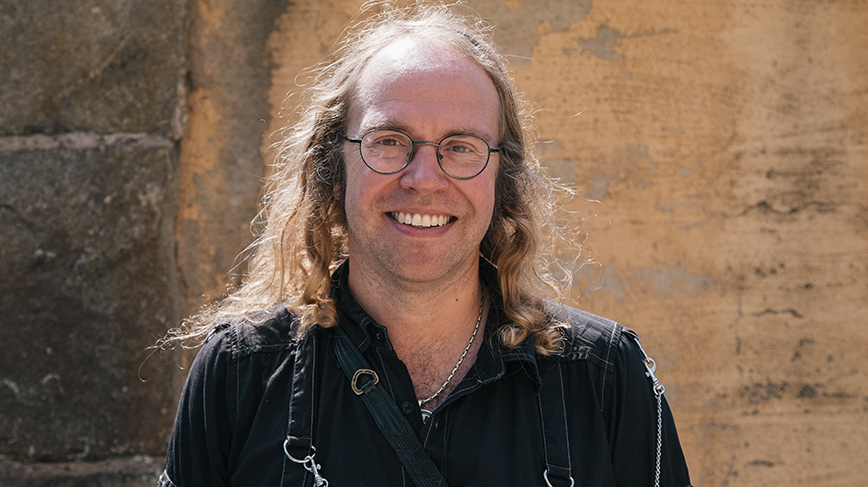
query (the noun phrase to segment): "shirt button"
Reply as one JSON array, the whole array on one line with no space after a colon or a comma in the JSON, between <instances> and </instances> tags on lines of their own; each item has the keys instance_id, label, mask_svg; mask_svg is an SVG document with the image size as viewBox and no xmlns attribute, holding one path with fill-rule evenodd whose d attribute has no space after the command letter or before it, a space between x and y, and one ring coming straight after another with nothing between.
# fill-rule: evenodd
<instances>
[{"instance_id":1,"label":"shirt button","mask_svg":"<svg viewBox=\"0 0 868 487\"><path fill-rule=\"evenodd\" d=\"M414 409L413 405L410 401L406 401L402 403L401 408L402 412L406 415L408 415L412 413Z\"/></svg>"},{"instance_id":2,"label":"shirt button","mask_svg":"<svg viewBox=\"0 0 868 487\"><path fill-rule=\"evenodd\" d=\"M375 334L375 339L380 342L383 342L384 340L384 336L382 332L383 331L377 331Z\"/></svg>"}]
</instances>

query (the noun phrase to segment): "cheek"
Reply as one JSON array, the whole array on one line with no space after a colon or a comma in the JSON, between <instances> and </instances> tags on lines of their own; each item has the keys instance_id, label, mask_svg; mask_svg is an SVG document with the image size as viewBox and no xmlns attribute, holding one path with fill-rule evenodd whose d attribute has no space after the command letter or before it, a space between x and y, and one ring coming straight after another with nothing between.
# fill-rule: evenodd
<instances>
[{"instance_id":1,"label":"cheek","mask_svg":"<svg viewBox=\"0 0 868 487\"><path fill-rule=\"evenodd\" d=\"M364 185L364 180L366 175L364 170L366 167L358 156L345 157L344 162L345 177L344 180L344 193L347 200L354 198L361 192Z\"/></svg>"},{"instance_id":2,"label":"cheek","mask_svg":"<svg viewBox=\"0 0 868 487\"><path fill-rule=\"evenodd\" d=\"M496 202L494 181L486 181L474 189L473 196L474 194L473 205L480 216L480 227L488 228L492 219Z\"/></svg>"},{"instance_id":3,"label":"cheek","mask_svg":"<svg viewBox=\"0 0 868 487\"><path fill-rule=\"evenodd\" d=\"M349 163L346 172L346 177L342 188L345 214L347 215L348 223L351 225L355 215L359 212L361 186L359 175L353 169Z\"/></svg>"},{"instance_id":4,"label":"cheek","mask_svg":"<svg viewBox=\"0 0 868 487\"><path fill-rule=\"evenodd\" d=\"M376 208L379 206L377 202L383 195L384 177L375 173L367 168L361 160L356 161L348 161L346 168L346 178L344 182L344 206L348 221L348 225L352 226L353 220L358 224L366 221L370 223L375 217Z\"/></svg>"},{"instance_id":5,"label":"cheek","mask_svg":"<svg viewBox=\"0 0 868 487\"><path fill-rule=\"evenodd\" d=\"M486 175L486 182L484 191L487 196L487 203L490 216L494 210L497 198L496 196L497 192L497 178L499 166L496 163L492 168L488 168L493 170Z\"/></svg>"},{"instance_id":6,"label":"cheek","mask_svg":"<svg viewBox=\"0 0 868 487\"><path fill-rule=\"evenodd\" d=\"M346 212L348 216L361 213L364 203L364 187L359 178L355 178L348 174L348 178L345 184L344 199Z\"/></svg>"}]
</instances>

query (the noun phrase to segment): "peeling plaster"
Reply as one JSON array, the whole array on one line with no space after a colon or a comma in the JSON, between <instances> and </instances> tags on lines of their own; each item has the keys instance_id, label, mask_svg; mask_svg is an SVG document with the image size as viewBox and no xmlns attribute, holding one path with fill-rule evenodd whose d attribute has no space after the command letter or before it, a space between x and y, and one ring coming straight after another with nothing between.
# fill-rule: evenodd
<instances>
[{"instance_id":1,"label":"peeling plaster","mask_svg":"<svg viewBox=\"0 0 868 487\"><path fill-rule=\"evenodd\" d=\"M581 38L577 41L582 50L581 52L590 54L602 60L610 61L616 67L620 66L621 62L624 58L623 55L615 51L615 44L620 39L626 39L675 33L677 31L669 29L653 30L631 35L625 35L613 29L606 26L598 26L596 32L595 38ZM570 54L565 51L564 54Z\"/></svg>"},{"instance_id":2,"label":"peeling plaster","mask_svg":"<svg viewBox=\"0 0 868 487\"><path fill-rule=\"evenodd\" d=\"M560 32L567 30L571 24L585 20L592 7L592 0L495 0L474 6L481 16L485 18L496 19L494 39L507 54L512 64L528 66L541 37L541 31Z\"/></svg>"},{"instance_id":3,"label":"peeling plaster","mask_svg":"<svg viewBox=\"0 0 868 487\"><path fill-rule=\"evenodd\" d=\"M575 170L578 160L574 159L545 159L544 164L550 171L554 177L558 178L561 184L570 185L574 185L577 180L577 176Z\"/></svg>"},{"instance_id":4,"label":"peeling plaster","mask_svg":"<svg viewBox=\"0 0 868 487\"><path fill-rule=\"evenodd\" d=\"M665 298L688 295L696 296L705 294L714 282L713 278L693 273L682 267L680 263L676 262L670 265L665 264L657 268L639 267L635 268L633 274L636 279L636 285L640 286L644 283L650 286L654 293Z\"/></svg>"},{"instance_id":5,"label":"peeling plaster","mask_svg":"<svg viewBox=\"0 0 868 487\"><path fill-rule=\"evenodd\" d=\"M612 265L603 265L599 278L595 280L593 284L587 290L588 294L606 293L614 297L617 303L622 303L625 296L624 286L616 266Z\"/></svg>"},{"instance_id":6,"label":"peeling plaster","mask_svg":"<svg viewBox=\"0 0 868 487\"><path fill-rule=\"evenodd\" d=\"M603 265L600 277L587 289L588 294L606 293L615 298L616 302L622 303L627 293L642 294L644 289L648 289L655 294L663 298L690 296L697 296L705 294L714 282L713 278L692 273L681 267L680 263L676 262L670 265L665 264L657 268L641 267L634 268L622 276L614 265Z\"/></svg>"},{"instance_id":7,"label":"peeling plaster","mask_svg":"<svg viewBox=\"0 0 868 487\"><path fill-rule=\"evenodd\" d=\"M605 168L605 170L596 171L591 176L591 186L585 190L585 197L592 200L602 200L608 193L609 182L620 180L625 175L640 169L639 161L648 161L648 165L650 169L656 168L656 163L650 160L648 154L648 146L644 144L637 145L629 145L624 148L620 156L615 156L613 161L608 161L604 158L599 158L594 161L597 166ZM641 183L647 183L646 180Z\"/></svg>"},{"instance_id":8,"label":"peeling plaster","mask_svg":"<svg viewBox=\"0 0 868 487\"><path fill-rule=\"evenodd\" d=\"M579 39L578 42L582 49L582 53L586 52L600 59L612 62L615 66L619 66L624 56L614 51L614 47L617 40L624 37L622 34L610 28L603 26L597 27L596 37L588 39Z\"/></svg>"}]
</instances>

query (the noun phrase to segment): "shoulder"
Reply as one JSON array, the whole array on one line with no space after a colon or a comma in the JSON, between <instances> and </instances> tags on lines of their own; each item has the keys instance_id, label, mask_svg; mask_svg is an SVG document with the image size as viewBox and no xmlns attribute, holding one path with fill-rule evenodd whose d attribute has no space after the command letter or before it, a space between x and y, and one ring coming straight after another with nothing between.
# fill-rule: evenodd
<instances>
[{"instance_id":1,"label":"shoulder","mask_svg":"<svg viewBox=\"0 0 868 487\"><path fill-rule=\"evenodd\" d=\"M547 302L547 311L553 320L562 324L564 337L561 351L555 356L561 360L590 360L605 368L611 367L620 348L629 346L624 327L612 320L572 307L551 302Z\"/></svg>"},{"instance_id":2,"label":"shoulder","mask_svg":"<svg viewBox=\"0 0 868 487\"><path fill-rule=\"evenodd\" d=\"M589 373L598 392L600 408L616 406L631 396L630 403L646 405L651 404L653 397L651 378L647 374L647 356L639 343L637 333L612 320L570 307L548 302L551 317L564 325L563 330L564 339L561 351L553 356L544 358L560 362L562 367L578 367L583 369L590 365Z\"/></svg>"},{"instance_id":3,"label":"shoulder","mask_svg":"<svg viewBox=\"0 0 868 487\"><path fill-rule=\"evenodd\" d=\"M298 341L302 338L299 333L299 318L289 311L285 305L277 305L238 319L218 323L209 334L200 353L208 355L219 354L226 354L235 359L259 352L269 352L282 351L296 348Z\"/></svg>"},{"instance_id":4,"label":"shoulder","mask_svg":"<svg viewBox=\"0 0 868 487\"><path fill-rule=\"evenodd\" d=\"M283 365L296 361L302 340L298 335L297 318L283 306L276 306L236 320L216 325L192 362L188 376L186 388L194 398L207 392L218 395L206 400L210 403L225 403L229 416L234 418L237 413L237 401L242 397L247 401L257 401L265 386L257 381L266 380L276 373L281 373ZM252 388L254 392L244 393L245 388Z\"/></svg>"}]
</instances>

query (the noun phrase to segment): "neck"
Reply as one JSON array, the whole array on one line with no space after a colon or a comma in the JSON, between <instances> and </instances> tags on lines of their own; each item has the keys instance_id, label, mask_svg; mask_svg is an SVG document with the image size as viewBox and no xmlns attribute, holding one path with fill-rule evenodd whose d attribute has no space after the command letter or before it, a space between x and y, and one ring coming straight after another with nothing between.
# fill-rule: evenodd
<instances>
[{"instance_id":1,"label":"neck","mask_svg":"<svg viewBox=\"0 0 868 487\"><path fill-rule=\"evenodd\" d=\"M369 276L354 266L350 258L349 287L356 301L379 323L387 328L392 346L411 376L418 399L428 398L441 389L466 349L467 353L453 377L438 396L424 405L426 409L433 410L443 402L475 362L482 341L488 306L484 306L480 318L480 303L483 298L477 265L471 270L445 283L423 285L418 283L400 285L378 276ZM480 323L476 338L467 348L478 318Z\"/></svg>"},{"instance_id":2,"label":"neck","mask_svg":"<svg viewBox=\"0 0 868 487\"><path fill-rule=\"evenodd\" d=\"M461 274L433 283L417 283L397 282L367 273L363 270L353 266L354 261L350 258L348 282L352 295L371 317L389 330L390 340L400 355L404 344L415 344L419 347L442 341L447 337L454 337L456 341L465 341L475 324L482 292L477 266L469 267Z\"/></svg>"}]
</instances>

